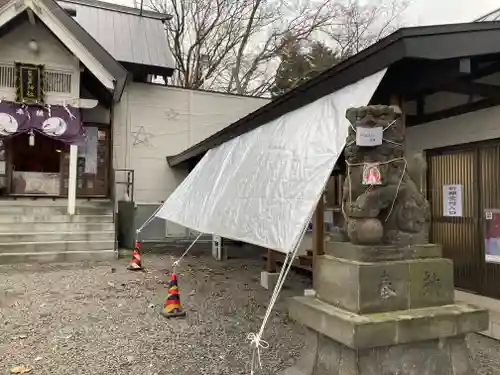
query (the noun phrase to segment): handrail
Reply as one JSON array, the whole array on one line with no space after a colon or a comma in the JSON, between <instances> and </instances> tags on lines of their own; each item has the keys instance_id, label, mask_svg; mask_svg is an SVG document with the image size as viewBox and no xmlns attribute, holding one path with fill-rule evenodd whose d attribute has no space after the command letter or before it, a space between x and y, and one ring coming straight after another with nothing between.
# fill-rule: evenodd
<instances>
[{"instance_id":1,"label":"handrail","mask_svg":"<svg viewBox=\"0 0 500 375\"><path fill-rule=\"evenodd\" d=\"M134 199L134 195L135 175L135 171L132 169L114 169L115 191L116 194L116 185L126 185L126 190L127 194L131 201L135 200ZM116 181L116 174L120 172L125 172L127 176L126 181Z\"/></svg>"},{"instance_id":2,"label":"handrail","mask_svg":"<svg viewBox=\"0 0 500 375\"><path fill-rule=\"evenodd\" d=\"M117 205L118 201L117 192L117 185L126 185L126 193L132 202L134 198L134 193L135 173L133 169L113 169L111 177L111 197L113 205L113 221L115 225L114 252L118 251L117 250L118 239L117 216ZM117 173L126 173L126 181L117 181Z\"/></svg>"}]
</instances>

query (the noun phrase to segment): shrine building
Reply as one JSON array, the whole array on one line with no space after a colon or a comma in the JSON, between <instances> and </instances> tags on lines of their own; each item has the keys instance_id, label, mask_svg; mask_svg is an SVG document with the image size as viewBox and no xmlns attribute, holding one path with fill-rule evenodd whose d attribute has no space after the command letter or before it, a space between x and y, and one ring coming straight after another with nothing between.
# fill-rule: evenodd
<instances>
[{"instance_id":1,"label":"shrine building","mask_svg":"<svg viewBox=\"0 0 500 375\"><path fill-rule=\"evenodd\" d=\"M121 200L133 202L139 220L166 199L188 173L188 168L173 170L166 164L165 155L179 153L268 102L264 99L181 88L170 85L175 68L175 62L169 47L165 25L171 17L165 14L92 0L0 0L0 263L23 262L44 262L109 259L117 256L115 202ZM186 237L185 228L169 228L171 236ZM167 228L163 222L160 232L148 236L165 238Z\"/></svg>"}]
</instances>

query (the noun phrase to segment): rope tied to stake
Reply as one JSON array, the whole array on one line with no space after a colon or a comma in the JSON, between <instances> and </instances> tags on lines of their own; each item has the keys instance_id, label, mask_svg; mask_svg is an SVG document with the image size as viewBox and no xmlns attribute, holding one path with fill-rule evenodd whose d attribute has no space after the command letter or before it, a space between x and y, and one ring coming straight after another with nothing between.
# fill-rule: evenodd
<instances>
[{"instance_id":1,"label":"rope tied to stake","mask_svg":"<svg viewBox=\"0 0 500 375\"><path fill-rule=\"evenodd\" d=\"M278 298L286 278L293 264L293 261L297 255L300 245L307 230L310 221L314 213L311 213L308 217L304 226L291 252L287 253L276 284L274 289L259 331L257 334L253 333L249 333L247 336L247 341L250 341L250 346L252 350L251 370L249 374L254 375L257 367L261 369L262 368L261 355L261 349L269 349L269 342L262 340L263 334L271 313ZM320 191L324 192L324 188ZM321 193L320 199L322 199L322 195Z\"/></svg>"},{"instance_id":2,"label":"rope tied to stake","mask_svg":"<svg viewBox=\"0 0 500 375\"><path fill-rule=\"evenodd\" d=\"M174 275L176 270L176 269L180 264L183 259L188 253L199 239L204 233L200 232L198 235L181 256L181 257L172 263L173 271ZM162 203L154 212L136 231L136 236L138 240L140 235L140 234L144 228L150 224L155 218L157 213L160 211L163 206Z\"/></svg>"},{"instance_id":3,"label":"rope tied to stake","mask_svg":"<svg viewBox=\"0 0 500 375\"><path fill-rule=\"evenodd\" d=\"M204 233L200 232L193 242L190 245L184 252L179 259L178 259L172 263L173 271L174 275L176 270L176 269L180 264L183 259L195 244L203 234Z\"/></svg>"},{"instance_id":4,"label":"rope tied to stake","mask_svg":"<svg viewBox=\"0 0 500 375\"><path fill-rule=\"evenodd\" d=\"M269 349L269 343L261 339L260 334L249 333L246 340L250 341L250 344L253 348L252 358L251 375L254 375L254 371L257 364L259 368L262 368L261 355L261 349Z\"/></svg>"}]
</instances>

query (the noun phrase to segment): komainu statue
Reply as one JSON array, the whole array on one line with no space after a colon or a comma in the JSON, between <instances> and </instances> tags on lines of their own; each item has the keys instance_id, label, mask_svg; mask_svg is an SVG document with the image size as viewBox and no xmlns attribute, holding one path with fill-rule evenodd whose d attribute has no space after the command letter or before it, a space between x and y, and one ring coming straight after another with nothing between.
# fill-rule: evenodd
<instances>
[{"instance_id":1,"label":"komainu statue","mask_svg":"<svg viewBox=\"0 0 500 375\"><path fill-rule=\"evenodd\" d=\"M374 105L365 107L347 109L346 117L351 123L345 149L345 157L347 165L347 172L343 192L343 208L347 235L352 243L366 245L407 245L427 243L430 218L430 207L422 192L416 185L422 183L422 175L415 177L425 166L425 161L421 167L409 166L405 156L405 127L401 111L397 106ZM425 160L421 156L417 161ZM417 169L417 173L408 173ZM420 180L415 182L412 177Z\"/></svg>"}]
</instances>

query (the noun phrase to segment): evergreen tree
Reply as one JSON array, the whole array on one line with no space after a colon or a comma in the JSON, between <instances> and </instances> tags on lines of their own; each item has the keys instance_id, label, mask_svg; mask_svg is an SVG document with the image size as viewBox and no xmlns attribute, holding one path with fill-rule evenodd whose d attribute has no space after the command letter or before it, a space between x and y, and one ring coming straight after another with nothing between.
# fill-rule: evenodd
<instances>
[{"instance_id":1,"label":"evergreen tree","mask_svg":"<svg viewBox=\"0 0 500 375\"><path fill-rule=\"evenodd\" d=\"M271 88L271 96L275 98L293 89L302 83L314 77L339 62L337 54L323 43L318 41L310 42L299 41L292 36L287 36L283 49L279 56L280 60L280 64L277 70L274 84Z\"/></svg>"}]
</instances>

